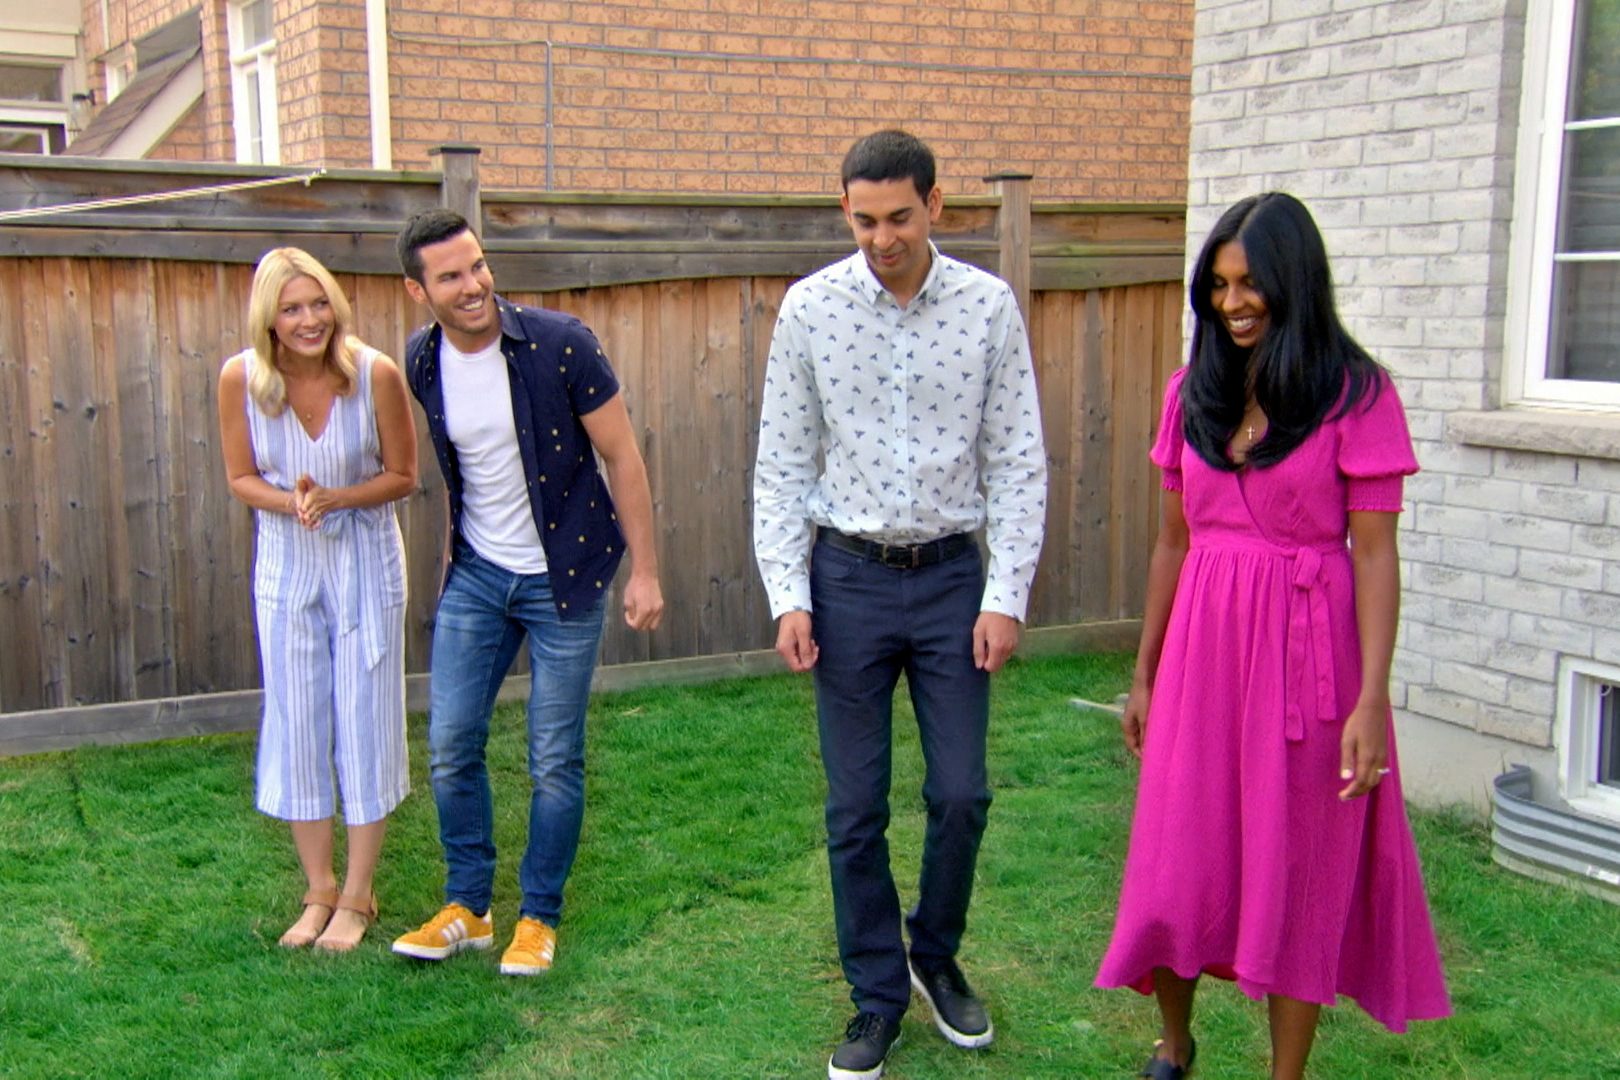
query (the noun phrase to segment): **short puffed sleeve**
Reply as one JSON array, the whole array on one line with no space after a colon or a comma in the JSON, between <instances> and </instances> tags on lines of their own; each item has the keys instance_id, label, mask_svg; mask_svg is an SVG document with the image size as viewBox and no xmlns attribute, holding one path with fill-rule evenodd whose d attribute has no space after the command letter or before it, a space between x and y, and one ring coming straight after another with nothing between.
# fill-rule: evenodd
<instances>
[{"instance_id":1,"label":"short puffed sleeve","mask_svg":"<svg viewBox=\"0 0 1620 1080\"><path fill-rule=\"evenodd\" d=\"M1347 479L1347 510L1397 512L1401 509L1403 477L1416 473L1418 468L1403 406L1392 380L1380 371L1374 397L1372 391L1338 420L1338 469Z\"/></svg>"},{"instance_id":2,"label":"short puffed sleeve","mask_svg":"<svg viewBox=\"0 0 1620 1080\"><path fill-rule=\"evenodd\" d=\"M1165 490L1178 492L1183 489L1181 462L1184 444L1183 413L1179 392L1188 369L1182 367L1172 374L1165 389L1157 437L1149 455L1151 461L1162 469L1162 485Z\"/></svg>"}]
</instances>

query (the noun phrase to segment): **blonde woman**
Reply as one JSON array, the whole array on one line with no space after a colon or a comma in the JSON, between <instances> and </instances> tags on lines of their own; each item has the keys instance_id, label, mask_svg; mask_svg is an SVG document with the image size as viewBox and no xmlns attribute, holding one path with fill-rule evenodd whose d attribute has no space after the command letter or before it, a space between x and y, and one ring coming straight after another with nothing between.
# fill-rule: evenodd
<instances>
[{"instance_id":1,"label":"blonde woman","mask_svg":"<svg viewBox=\"0 0 1620 1080\"><path fill-rule=\"evenodd\" d=\"M288 822L307 883L303 913L280 938L282 946L346 951L358 945L377 913L372 880L388 815L408 792L403 669L404 564L402 543L392 503L414 489L417 475L414 426L404 381L394 361L350 335L353 315L342 289L319 261L297 248L278 248L264 255L255 272L248 314L252 346L225 361L218 388L222 444L231 493L255 511L257 541L253 584L265 698L257 765L257 808ZM340 792L347 830L347 867L340 891L333 866L333 821Z\"/></svg>"}]
</instances>

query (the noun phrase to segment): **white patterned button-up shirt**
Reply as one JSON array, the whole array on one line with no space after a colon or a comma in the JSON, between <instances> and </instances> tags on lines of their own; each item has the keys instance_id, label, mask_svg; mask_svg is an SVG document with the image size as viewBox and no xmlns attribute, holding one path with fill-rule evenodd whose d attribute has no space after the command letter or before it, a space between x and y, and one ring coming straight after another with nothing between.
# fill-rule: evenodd
<instances>
[{"instance_id":1,"label":"white patterned button-up shirt","mask_svg":"<svg viewBox=\"0 0 1620 1080\"><path fill-rule=\"evenodd\" d=\"M904 309L880 283L859 252L792 285L785 296L773 336L764 389L754 484L754 545L773 616L811 608L808 559L815 524L886 543L916 544L986 526L990 561L981 608L1023 620L1043 536L1047 473L1034 375L1023 321L1010 287L994 276L930 248L934 259L924 285Z\"/></svg>"}]
</instances>

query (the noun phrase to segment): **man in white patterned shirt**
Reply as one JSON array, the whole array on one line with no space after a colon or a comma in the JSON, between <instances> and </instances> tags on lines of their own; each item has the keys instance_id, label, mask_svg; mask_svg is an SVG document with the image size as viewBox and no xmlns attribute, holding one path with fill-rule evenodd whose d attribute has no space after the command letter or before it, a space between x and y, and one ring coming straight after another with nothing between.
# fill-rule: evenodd
<instances>
[{"instance_id":1,"label":"man in white patterned shirt","mask_svg":"<svg viewBox=\"0 0 1620 1080\"><path fill-rule=\"evenodd\" d=\"M940 254L928 238L944 204L931 151L909 133L884 130L857 141L843 161L842 204L859 252L791 286L775 326L764 391L754 485L756 557L778 625L777 649L794 672L814 671L822 759L828 783L826 823L839 952L857 1011L828 1065L832 1080L880 1077L914 986L930 1006L936 1026L955 1045L978 1048L991 1042L994 1026L955 963L990 798L985 763L990 677L1016 648L1043 535L1046 470L1035 383L1023 320L1009 286L990 274ZM911 943L908 958L887 847L893 691L905 672L926 760L927 827L917 901L905 920ZM970 534L987 526L988 576Z\"/></svg>"}]
</instances>

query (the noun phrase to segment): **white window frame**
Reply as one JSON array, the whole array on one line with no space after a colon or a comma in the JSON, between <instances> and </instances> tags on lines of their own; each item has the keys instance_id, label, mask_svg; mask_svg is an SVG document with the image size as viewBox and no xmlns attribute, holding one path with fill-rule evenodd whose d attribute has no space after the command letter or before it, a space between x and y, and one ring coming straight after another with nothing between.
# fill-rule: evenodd
<instances>
[{"instance_id":1,"label":"white window frame","mask_svg":"<svg viewBox=\"0 0 1620 1080\"><path fill-rule=\"evenodd\" d=\"M1578 0L1540 0L1528 5L1510 262L1503 399L1508 403L1547 407L1620 412L1620 383L1546 377L1552 315L1558 204L1562 188L1567 110Z\"/></svg>"},{"instance_id":2,"label":"white window frame","mask_svg":"<svg viewBox=\"0 0 1620 1080\"><path fill-rule=\"evenodd\" d=\"M52 70L56 72L61 101L28 101L0 98L0 126L9 130L38 132L43 138L42 154L49 155L55 152L51 146L51 129L56 129L64 145L68 140L68 128L71 116L68 100L68 69L62 62L41 62L35 57L24 57L13 54L0 54L0 60L10 65Z\"/></svg>"},{"instance_id":3,"label":"white window frame","mask_svg":"<svg viewBox=\"0 0 1620 1080\"><path fill-rule=\"evenodd\" d=\"M103 60L106 83L106 104L117 98L133 79L137 64L137 54L133 44L127 43L104 55Z\"/></svg>"},{"instance_id":4,"label":"white window frame","mask_svg":"<svg viewBox=\"0 0 1620 1080\"><path fill-rule=\"evenodd\" d=\"M1572 657L1565 657L1560 660L1557 709L1559 777L1562 797L1578 812L1620 823L1620 789L1598 783L1596 777L1600 730L1600 692L1605 685L1613 687L1612 693L1620 693L1620 667Z\"/></svg>"},{"instance_id":5,"label":"white window frame","mask_svg":"<svg viewBox=\"0 0 1620 1080\"><path fill-rule=\"evenodd\" d=\"M51 145L51 134L46 128L39 126L0 119L0 134L10 135L15 134L26 134L37 135L40 139L41 145L37 153L43 156L50 156L53 152ZM7 151L27 153L32 151Z\"/></svg>"},{"instance_id":6,"label":"white window frame","mask_svg":"<svg viewBox=\"0 0 1620 1080\"><path fill-rule=\"evenodd\" d=\"M243 14L246 2L234 2L229 5L227 24L230 54L236 158L242 163L279 164L279 115L277 100L274 33L264 41L248 43ZM258 92L259 108L257 118L252 115L248 107L250 81L255 82ZM257 123L259 147L255 156L255 119ZM272 0L260 0L268 7Z\"/></svg>"}]
</instances>

